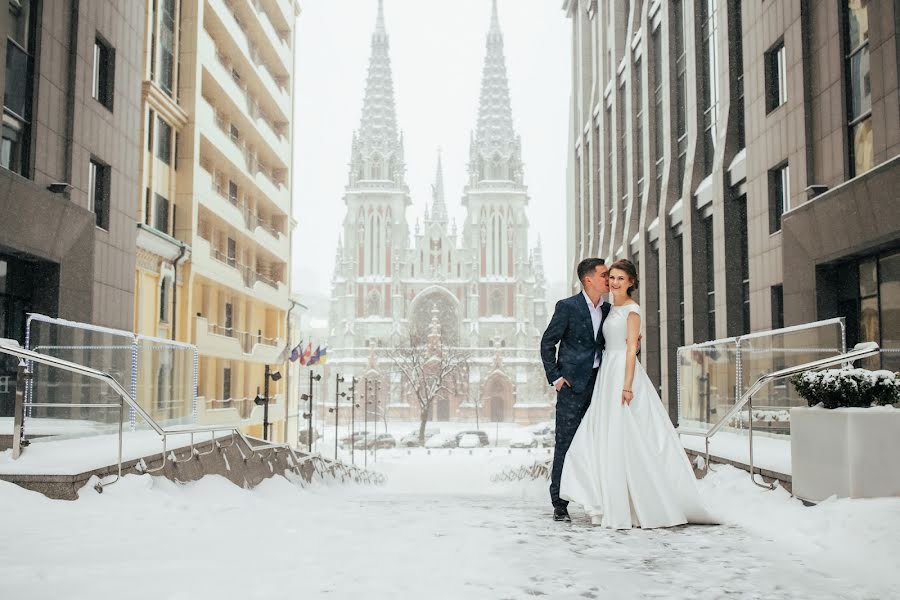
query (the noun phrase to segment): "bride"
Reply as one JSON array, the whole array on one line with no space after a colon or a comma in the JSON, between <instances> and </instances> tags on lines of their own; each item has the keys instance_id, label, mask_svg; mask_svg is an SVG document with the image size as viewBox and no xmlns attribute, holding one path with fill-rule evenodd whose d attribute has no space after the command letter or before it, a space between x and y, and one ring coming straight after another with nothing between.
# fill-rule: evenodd
<instances>
[{"instance_id":1,"label":"bride","mask_svg":"<svg viewBox=\"0 0 900 600\"><path fill-rule=\"evenodd\" d=\"M640 306L630 297L638 284L636 269L629 260L619 260L609 267L609 282L613 307L602 325L606 345L590 406L575 435L565 459L561 481L561 498L583 505L595 525L616 529L669 527L689 523L713 523L699 495L693 470L669 418L652 383L636 358L641 319Z\"/></svg>"}]
</instances>

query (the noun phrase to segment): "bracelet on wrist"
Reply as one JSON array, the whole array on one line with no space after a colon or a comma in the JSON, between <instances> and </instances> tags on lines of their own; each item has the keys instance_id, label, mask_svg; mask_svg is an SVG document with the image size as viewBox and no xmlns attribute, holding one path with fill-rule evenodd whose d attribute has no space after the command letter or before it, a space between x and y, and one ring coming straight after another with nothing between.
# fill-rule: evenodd
<instances>
[{"instance_id":1,"label":"bracelet on wrist","mask_svg":"<svg viewBox=\"0 0 900 600\"><path fill-rule=\"evenodd\" d=\"M632 390L624 389L624 387L622 391L625 392L629 393L633 393Z\"/></svg>"}]
</instances>

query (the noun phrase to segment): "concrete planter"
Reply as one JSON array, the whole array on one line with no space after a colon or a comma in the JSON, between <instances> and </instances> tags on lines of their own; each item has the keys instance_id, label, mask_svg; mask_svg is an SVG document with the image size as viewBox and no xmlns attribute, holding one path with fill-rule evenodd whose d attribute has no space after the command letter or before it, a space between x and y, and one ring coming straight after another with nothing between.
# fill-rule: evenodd
<instances>
[{"instance_id":1,"label":"concrete planter","mask_svg":"<svg viewBox=\"0 0 900 600\"><path fill-rule=\"evenodd\" d=\"M886 406L867 408L840 408L831 410L818 407L810 408L804 407L791 409L791 449L793 494L802 499L817 502L832 496L856 498L866 498L900 496L900 430L900 410Z\"/></svg>"}]
</instances>

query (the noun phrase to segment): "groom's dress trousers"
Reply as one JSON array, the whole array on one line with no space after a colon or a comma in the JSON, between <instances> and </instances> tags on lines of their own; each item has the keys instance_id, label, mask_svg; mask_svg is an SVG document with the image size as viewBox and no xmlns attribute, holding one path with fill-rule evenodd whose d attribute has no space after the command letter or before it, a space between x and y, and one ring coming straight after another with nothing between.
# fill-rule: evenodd
<instances>
[{"instance_id":1,"label":"groom's dress trousers","mask_svg":"<svg viewBox=\"0 0 900 600\"><path fill-rule=\"evenodd\" d=\"M551 499L554 506L565 506L569 503L559 498L561 473L566 453L581 421L589 407L605 342L602 332L602 321L609 314L610 304L602 302L600 324L595 330L587 296L583 292L557 302L553 316L541 340L541 356L548 382L552 385L563 376L571 386L564 385L557 394L556 417L556 437L550 489Z\"/></svg>"}]
</instances>

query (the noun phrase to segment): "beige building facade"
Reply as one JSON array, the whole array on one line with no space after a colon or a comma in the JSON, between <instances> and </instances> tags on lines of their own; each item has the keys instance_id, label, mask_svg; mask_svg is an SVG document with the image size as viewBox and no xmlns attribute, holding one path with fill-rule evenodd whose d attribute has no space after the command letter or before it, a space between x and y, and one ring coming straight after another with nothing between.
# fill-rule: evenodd
<instances>
[{"instance_id":1,"label":"beige building facade","mask_svg":"<svg viewBox=\"0 0 900 600\"><path fill-rule=\"evenodd\" d=\"M135 332L196 344L199 352L198 385L199 419L214 422L239 418L251 434L262 435L262 410L252 400L265 389L265 366L284 373L284 351L289 335L292 212L291 177L295 21L301 11L296 0L153 0L145 3L142 64L144 77L140 120L134 123L141 136L140 186L134 190L137 237L134 316ZM275 439L284 437L285 381L270 380L269 419Z\"/></svg>"},{"instance_id":2,"label":"beige building facade","mask_svg":"<svg viewBox=\"0 0 900 600\"><path fill-rule=\"evenodd\" d=\"M639 265L644 322L643 362L676 419L675 360L678 346L837 316L847 317L847 344L873 339L888 348L900 348L900 132L898 97L898 9L896 3L860 0L780 2L696 0L611 1L568 0L563 4L573 26L571 133L567 221L572 288L577 285L573 267L583 257L629 258ZM897 354L887 353L874 366L898 370Z\"/></svg>"}]
</instances>

